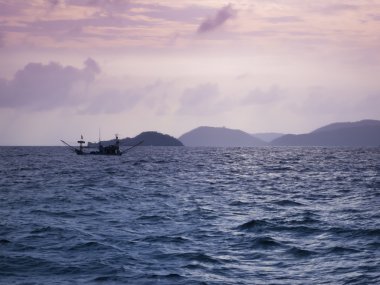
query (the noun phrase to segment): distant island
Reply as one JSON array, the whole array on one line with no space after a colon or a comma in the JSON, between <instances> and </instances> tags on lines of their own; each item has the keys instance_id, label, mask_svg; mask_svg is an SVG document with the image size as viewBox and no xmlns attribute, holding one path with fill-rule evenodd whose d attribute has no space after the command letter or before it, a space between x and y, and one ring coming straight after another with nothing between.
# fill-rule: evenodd
<instances>
[{"instance_id":1,"label":"distant island","mask_svg":"<svg viewBox=\"0 0 380 285\"><path fill-rule=\"evenodd\" d=\"M376 120L361 120L363 121L353 122L333 123L317 129L309 133L297 135L291 134L285 135L273 140L271 143L272 146L336 146L359 147L371 147L380 146L380 121Z\"/></svg>"},{"instance_id":2,"label":"distant island","mask_svg":"<svg viewBox=\"0 0 380 285\"><path fill-rule=\"evenodd\" d=\"M333 123L319 128L309 133L296 135L294 134L268 133L262 133L250 134L241 130L222 127L214 127L204 126L196 128L182 135L177 139L172 136L154 131L144 132L132 138L126 138L120 139L120 146L131 146L141 141L145 142L141 145L150 146L179 146L202 147L248 147L271 146L325 146L330 147L334 146L361 147L376 147L380 146L380 120L362 120L355 122L347 122ZM116 140L101 141L103 145L114 144ZM88 147L97 147L99 143L92 143L88 142Z\"/></svg>"},{"instance_id":3,"label":"distant island","mask_svg":"<svg viewBox=\"0 0 380 285\"><path fill-rule=\"evenodd\" d=\"M126 138L120 139L120 145L123 146L131 146L141 141L145 141L140 145L145 146L183 146L183 144L177 139L169 135L153 131L148 131L140 134L135 137L131 138ZM102 141L101 142L103 145L114 144L116 140L112 139L114 140ZM88 147L97 147L99 143L92 143L88 142Z\"/></svg>"},{"instance_id":4,"label":"distant island","mask_svg":"<svg viewBox=\"0 0 380 285\"><path fill-rule=\"evenodd\" d=\"M260 139L240 130L232 129L221 127L210 127L202 126L204 127L199 127L188 132L179 137L179 140L186 146L201 146L224 147L243 147L264 146L268 144Z\"/></svg>"},{"instance_id":5,"label":"distant island","mask_svg":"<svg viewBox=\"0 0 380 285\"><path fill-rule=\"evenodd\" d=\"M203 146L226 147L241 147L264 146L330 146L365 147L373 147L380 146L380 120L362 120L355 122L349 122L333 123L319 128L309 133L296 135L294 134L268 133L263 133L249 134L241 130L230 129L223 127L198 127L180 136L179 139L185 146Z\"/></svg>"}]
</instances>

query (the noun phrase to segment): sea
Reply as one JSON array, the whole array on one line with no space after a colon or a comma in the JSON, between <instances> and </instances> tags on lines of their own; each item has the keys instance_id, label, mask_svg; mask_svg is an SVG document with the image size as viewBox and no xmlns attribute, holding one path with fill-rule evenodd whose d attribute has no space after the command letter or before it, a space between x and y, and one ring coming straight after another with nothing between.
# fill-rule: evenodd
<instances>
[{"instance_id":1,"label":"sea","mask_svg":"<svg viewBox=\"0 0 380 285\"><path fill-rule=\"evenodd\" d=\"M120 156L79 156L66 147L0 147L0 284L255 284L380 284L380 148L265 147L247 148L138 147Z\"/></svg>"}]
</instances>

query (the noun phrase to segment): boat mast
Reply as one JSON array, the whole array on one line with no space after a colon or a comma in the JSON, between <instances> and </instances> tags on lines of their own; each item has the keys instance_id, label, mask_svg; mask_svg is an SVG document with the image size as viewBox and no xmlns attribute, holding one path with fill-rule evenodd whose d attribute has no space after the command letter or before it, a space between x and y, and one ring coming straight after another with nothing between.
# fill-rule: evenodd
<instances>
[{"instance_id":1,"label":"boat mast","mask_svg":"<svg viewBox=\"0 0 380 285\"><path fill-rule=\"evenodd\" d=\"M103 153L103 147L101 143L101 132L99 127L99 138L98 145L98 149L100 153Z\"/></svg>"},{"instance_id":2,"label":"boat mast","mask_svg":"<svg viewBox=\"0 0 380 285\"><path fill-rule=\"evenodd\" d=\"M85 142L83 139L83 135L81 135L81 139L79 141L78 139L79 147L79 151L82 152L83 152L83 145Z\"/></svg>"},{"instance_id":3,"label":"boat mast","mask_svg":"<svg viewBox=\"0 0 380 285\"><path fill-rule=\"evenodd\" d=\"M116 153L119 154L120 154L120 151L119 146L120 142L119 139L118 134L115 134L116 140L115 138Z\"/></svg>"}]
</instances>

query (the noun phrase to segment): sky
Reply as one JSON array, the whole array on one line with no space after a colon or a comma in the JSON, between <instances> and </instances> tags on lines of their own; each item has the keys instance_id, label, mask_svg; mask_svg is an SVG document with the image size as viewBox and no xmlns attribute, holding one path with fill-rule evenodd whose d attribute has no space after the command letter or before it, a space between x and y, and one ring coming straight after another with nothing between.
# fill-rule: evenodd
<instances>
[{"instance_id":1,"label":"sky","mask_svg":"<svg viewBox=\"0 0 380 285\"><path fill-rule=\"evenodd\" d=\"M304 133L330 123L380 118L380 0L320 0L316 1L294 0L103 0L24 0L0 1L0 145L60 145L60 138L74 143L82 134L86 141L97 141L100 128L102 139L110 139L117 133L122 137L132 137L144 131L157 131L177 137L199 126L227 127L253 133L265 132Z\"/></svg>"}]
</instances>

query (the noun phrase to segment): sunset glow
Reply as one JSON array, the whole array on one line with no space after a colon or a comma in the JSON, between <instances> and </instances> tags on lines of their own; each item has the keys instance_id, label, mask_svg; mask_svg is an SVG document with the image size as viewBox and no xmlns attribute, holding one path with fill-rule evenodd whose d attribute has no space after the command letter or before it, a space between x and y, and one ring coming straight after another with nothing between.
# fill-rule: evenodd
<instances>
[{"instance_id":1,"label":"sunset glow","mask_svg":"<svg viewBox=\"0 0 380 285\"><path fill-rule=\"evenodd\" d=\"M96 140L101 127L104 137L111 137L118 132L122 137L133 136L143 131L153 130L178 136L197 126L224 126L250 132L269 132L298 133L307 132L330 122L380 118L380 2L367 0L327 1L277 0L261 1L208 1L200 0L186 1L164 0L159 1L109 0L101 1L49 0L51 1L0 1L0 121L1 145L57 145L60 138L77 138L82 132L87 140Z\"/></svg>"}]
</instances>

